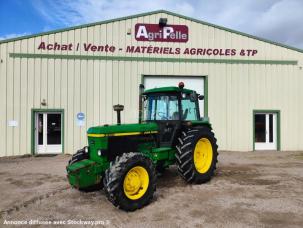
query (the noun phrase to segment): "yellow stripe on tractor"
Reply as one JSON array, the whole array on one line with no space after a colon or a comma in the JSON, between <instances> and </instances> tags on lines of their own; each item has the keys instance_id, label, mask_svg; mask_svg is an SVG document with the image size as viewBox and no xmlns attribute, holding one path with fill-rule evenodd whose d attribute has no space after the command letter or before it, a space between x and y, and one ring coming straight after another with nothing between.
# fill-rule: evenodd
<instances>
[{"instance_id":1,"label":"yellow stripe on tractor","mask_svg":"<svg viewBox=\"0 0 303 228\"><path fill-rule=\"evenodd\" d=\"M129 132L121 133L105 134L88 134L88 137L103 138L101 137L112 136L130 136L134 135L147 134L155 134L159 132L155 131L149 131L147 132Z\"/></svg>"}]
</instances>

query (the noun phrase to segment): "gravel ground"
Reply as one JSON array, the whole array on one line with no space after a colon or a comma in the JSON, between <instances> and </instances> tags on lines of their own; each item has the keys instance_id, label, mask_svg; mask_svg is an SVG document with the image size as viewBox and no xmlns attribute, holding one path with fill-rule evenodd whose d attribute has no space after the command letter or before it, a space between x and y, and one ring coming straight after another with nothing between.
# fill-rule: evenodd
<instances>
[{"instance_id":1,"label":"gravel ground","mask_svg":"<svg viewBox=\"0 0 303 228\"><path fill-rule=\"evenodd\" d=\"M59 222L68 224L86 221L94 221L109 227L262 227L303 227L303 152L220 152L218 168L215 176L209 183L201 185L188 185L177 174L176 167L171 167L162 177L158 178L157 190L154 201L143 209L128 213L113 207L102 191L98 191L86 193L77 191L69 186L66 179L65 166L70 156L66 155L61 155L50 157L0 158L0 227L4 227L4 223L16 222L23 223L41 223L35 227L46 227L42 224ZM50 227L64 227L61 225L53 225ZM83 227L74 225L69 227ZM85 227L92 227L90 224Z\"/></svg>"}]
</instances>

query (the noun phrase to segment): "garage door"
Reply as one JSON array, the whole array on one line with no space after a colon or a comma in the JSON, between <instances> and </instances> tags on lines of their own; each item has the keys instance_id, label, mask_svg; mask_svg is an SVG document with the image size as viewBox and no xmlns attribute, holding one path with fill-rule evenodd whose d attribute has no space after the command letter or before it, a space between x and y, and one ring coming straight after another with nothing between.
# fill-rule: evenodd
<instances>
[{"instance_id":1,"label":"garage door","mask_svg":"<svg viewBox=\"0 0 303 228\"><path fill-rule=\"evenodd\" d=\"M198 94L204 95L204 77L182 77L162 76L144 76L144 81L145 89L149 89L154 88L169 86L178 86L178 83L182 81L185 85L185 88L191 89L197 91ZM199 100L199 105L201 117L205 116L204 115L204 100L200 101Z\"/></svg>"}]
</instances>

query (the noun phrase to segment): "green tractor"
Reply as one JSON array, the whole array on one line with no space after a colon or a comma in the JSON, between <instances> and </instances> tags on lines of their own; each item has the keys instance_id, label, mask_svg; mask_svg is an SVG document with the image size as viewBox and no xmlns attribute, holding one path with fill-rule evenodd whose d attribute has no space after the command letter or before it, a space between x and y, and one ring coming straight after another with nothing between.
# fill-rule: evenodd
<instances>
[{"instance_id":1,"label":"green tractor","mask_svg":"<svg viewBox=\"0 0 303 228\"><path fill-rule=\"evenodd\" d=\"M144 86L140 84L139 113L139 124L120 124L120 113L123 109L123 105L115 105L114 109L117 113L118 124L114 125L107 125L89 128L87 132L88 138L88 145L73 155L67 167L67 174L69 182L72 186L80 190L86 190L96 187L103 188L108 199L117 207L126 211L134 211L150 203L156 189L156 177L171 165L176 164L180 175L187 183L200 184L209 181L214 174L218 156L216 139L208 119L200 117L199 102L204 97L189 89L185 89L182 81L178 87L165 87L151 89L144 91Z\"/></svg>"}]
</instances>

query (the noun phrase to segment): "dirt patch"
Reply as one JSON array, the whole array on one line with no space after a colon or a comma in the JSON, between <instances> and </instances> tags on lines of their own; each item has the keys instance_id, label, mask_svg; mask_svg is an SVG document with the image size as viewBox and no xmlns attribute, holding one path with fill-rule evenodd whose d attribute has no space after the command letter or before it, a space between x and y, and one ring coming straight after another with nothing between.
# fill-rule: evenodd
<instances>
[{"instance_id":1,"label":"dirt patch","mask_svg":"<svg viewBox=\"0 0 303 228\"><path fill-rule=\"evenodd\" d=\"M106 199L103 191L81 192L69 186L66 179L65 166L70 156L63 155L52 157L33 157L6 159L0 159L0 191L1 227L4 219L11 220L26 220L35 219L47 221L62 220L101 220L114 227L232 227L300 227L303 223L303 167L302 152L244 152L240 153L234 152L221 152L215 177L208 183L200 185L189 185L178 175L176 166L171 167L158 179L155 197L152 203L144 208L131 213L127 213L116 208Z\"/></svg>"}]
</instances>

